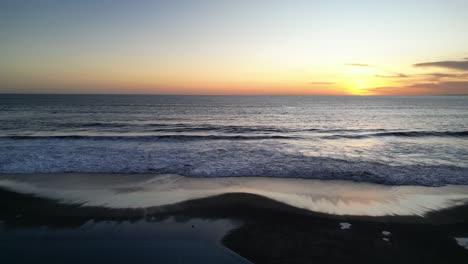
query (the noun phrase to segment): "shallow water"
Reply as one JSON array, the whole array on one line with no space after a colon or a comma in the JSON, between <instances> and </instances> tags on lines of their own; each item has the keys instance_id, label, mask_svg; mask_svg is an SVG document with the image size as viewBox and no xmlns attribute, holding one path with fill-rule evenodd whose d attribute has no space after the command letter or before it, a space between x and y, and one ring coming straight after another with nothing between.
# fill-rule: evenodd
<instances>
[{"instance_id":1,"label":"shallow water","mask_svg":"<svg viewBox=\"0 0 468 264\"><path fill-rule=\"evenodd\" d=\"M35 195L41 197L56 199L63 203L82 203L86 206L100 206L112 208L144 208L167 205L199 198L203 198L226 193L248 193L255 194L297 207L317 212L340 215L373 216L398 215L414 215L423 216L429 212L464 204L468 201L468 185L456 185L440 187L405 186L393 186L365 183L359 183L344 181L328 181L303 179L254 177L220 178L196 178L173 175L129 175L107 174L31 174L29 175L1 175L0 180L0 186L16 192Z\"/></svg>"},{"instance_id":2,"label":"shallow water","mask_svg":"<svg viewBox=\"0 0 468 264\"><path fill-rule=\"evenodd\" d=\"M217 220L187 219L183 221L169 219L164 221L112 222L95 222L91 221L76 227L64 227L58 228L36 227L9 228L0 224L0 245L2 252L0 259L1 263L135 263L187 263L250 263L221 245L221 240L224 235L235 226L230 220Z\"/></svg>"}]
</instances>

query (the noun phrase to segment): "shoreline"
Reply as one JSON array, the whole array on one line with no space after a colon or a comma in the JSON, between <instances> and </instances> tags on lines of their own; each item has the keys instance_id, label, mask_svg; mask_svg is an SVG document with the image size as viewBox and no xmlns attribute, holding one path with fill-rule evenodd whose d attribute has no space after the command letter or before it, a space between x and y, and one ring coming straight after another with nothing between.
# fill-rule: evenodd
<instances>
[{"instance_id":1,"label":"shoreline","mask_svg":"<svg viewBox=\"0 0 468 264\"><path fill-rule=\"evenodd\" d=\"M230 193L248 193L268 198L272 200L309 211L331 215L378 216L396 215L401 216L424 216L432 212L449 208L468 203L468 185L449 185L440 187L383 185L371 183L333 180L320 180L296 178L240 177L199 178L174 175L136 174L124 174L59 173L55 174L0 174L0 188L5 188L17 192L60 201L65 204L86 204L87 206L106 207L114 209L125 208L143 208L158 207Z\"/></svg>"}]
</instances>

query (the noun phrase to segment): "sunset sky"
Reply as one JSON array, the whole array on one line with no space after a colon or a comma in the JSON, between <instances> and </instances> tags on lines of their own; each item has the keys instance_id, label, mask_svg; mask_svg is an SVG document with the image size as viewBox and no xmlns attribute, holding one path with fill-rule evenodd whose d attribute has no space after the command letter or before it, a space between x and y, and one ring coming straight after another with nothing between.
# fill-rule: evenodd
<instances>
[{"instance_id":1,"label":"sunset sky","mask_svg":"<svg viewBox=\"0 0 468 264\"><path fill-rule=\"evenodd\" d=\"M86 1L45 1L1 0L0 8L0 92L9 93L140 93L163 94L293 94L316 95L415 95L468 94L468 0L415 1L407 0L377 1L312 1L223 0L203 1L194 0L140 1Z\"/></svg>"}]
</instances>

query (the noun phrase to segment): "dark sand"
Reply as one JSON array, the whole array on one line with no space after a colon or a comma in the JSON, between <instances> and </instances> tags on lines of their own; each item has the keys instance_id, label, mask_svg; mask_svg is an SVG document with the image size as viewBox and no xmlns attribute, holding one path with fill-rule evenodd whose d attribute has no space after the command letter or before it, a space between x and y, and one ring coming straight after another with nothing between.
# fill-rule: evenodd
<instances>
[{"instance_id":1,"label":"dark sand","mask_svg":"<svg viewBox=\"0 0 468 264\"><path fill-rule=\"evenodd\" d=\"M468 237L468 206L461 206L432 213L424 217L410 216L365 217L328 215L297 208L256 195L243 193L232 193L188 201L166 206L138 209L113 209L62 204L50 199L39 198L6 190L0 190L0 218L3 234L8 230L71 230L80 228L91 221L97 225L114 225L111 232L106 227L88 229L86 236L74 236L66 233L57 237L80 251L63 251L70 255L77 254L74 263L82 263L96 260L103 261L146 263L153 261L157 263L185 263L189 259L194 263L202 261L206 262L243 263L244 259L235 257L229 250L221 251L211 250L217 247L195 248L198 242L183 244L184 236L174 244L177 248L164 247L162 241L146 234L158 234L167 229L169 220L184 225L173 225L164 241L170 242L171 233L179 233L188 227L195 230L203 229L199 235L210 232L210 226L216 227L216 221L239 223L223 229L230 230L224 237L219 238L226 247L254 263L468 263L468 251L457 244L454 237ZM0 257L0 263L29 263L26 258L18 258L21 254L34 256L35 263L57 263L50 257L63 255L56 244L46 243L47 239L36 248L10 246L7 252L4 247L9 243L20 246L19 242L4 236L1 241L4 249ZM109 245L117 238L127 240L116 248ZM351 223L350 229L341 229L340 223ZM141 236L127 234L144 233L145 243L141 244ZM199 260L186 252L198 252ZM151 225L160 226L156 231L151 231ZM106 254L112 254L118 258L105 258ZM389 231L391 235L384 235L382 231ZM117 249L124 252L114 252L110 249ZM37 252L52 252L49 254L41 254ZM188 258L178 258L179 254Z\"/></svg>"}]
</instances>

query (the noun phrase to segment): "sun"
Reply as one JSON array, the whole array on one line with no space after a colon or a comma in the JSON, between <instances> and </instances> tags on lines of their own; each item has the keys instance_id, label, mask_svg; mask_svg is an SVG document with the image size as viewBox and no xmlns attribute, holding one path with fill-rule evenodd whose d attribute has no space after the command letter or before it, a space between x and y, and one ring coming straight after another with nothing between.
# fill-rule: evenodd
<instances>
[{"instance_id":1,"label":"sun","mask_svg":"<svg viewBox=\"0 0 468 264\"><path fill-rule=\"evenodd\" d=\"M358 80L360 81L357 81L355 85L357 89L364 89L368 87L368 82L363 80Z\"/></svg>"},{"instance_id":2,"label":"sun","mask_svg":"<svg viewBox=\"0 0 468 264\"><path fill-rule=\"evenodd\" d=\"M355 95L370 95L373 93L368 89L373 87L372 83L368 80L364 79L357 79L359 80L354 80L347 86L349 87L348 90L350 94Z\"/></svg>"}]
</instances>

